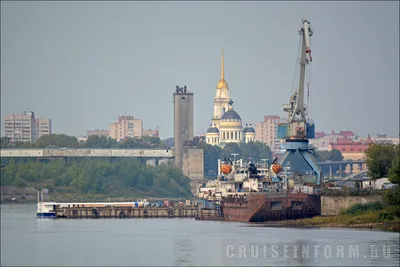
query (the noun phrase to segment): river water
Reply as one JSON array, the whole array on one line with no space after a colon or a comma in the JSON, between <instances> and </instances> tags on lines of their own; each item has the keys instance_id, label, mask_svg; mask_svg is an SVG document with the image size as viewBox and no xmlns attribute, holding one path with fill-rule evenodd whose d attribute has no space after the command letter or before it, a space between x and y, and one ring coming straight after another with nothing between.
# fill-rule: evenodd
<instances>
[{"instance_id":1,"label":"river water","mask_svg":"<svg viewBox=\"0 0 400 267\"><path fill-rule=\"evenodd\" d=\"M399 234L376 231L337 229L305 229L283 228L251 227L244 223L197 221L188 219L36 219L36 205L10 204L1 206L1 266L19 265L40 266L53 265L83 266L96 265L120 266L135 265L167 265L171 266L212 265L226 266L231 265L253 265L274 266L278 265L337 266L382 266L386 265L399 266Z\"/></svg>"}]
</instances>

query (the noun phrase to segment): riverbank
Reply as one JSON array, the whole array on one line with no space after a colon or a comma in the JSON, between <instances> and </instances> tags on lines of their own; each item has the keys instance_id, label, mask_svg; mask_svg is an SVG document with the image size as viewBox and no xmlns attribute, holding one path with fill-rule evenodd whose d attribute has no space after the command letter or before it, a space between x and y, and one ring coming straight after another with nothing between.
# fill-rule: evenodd
<instances>
[{"instance_id":1,"label":"riverbank","mask_svg":"<svg viewBox=\"0 0 400 267\"><path fill-rule=\"evenodd\" d=\"M183 202L188 199L193 200L192 198L188 197L177 198L175 197L166 198L157 197L149 196L151 197L141 196L111 196L99 194L80 194L60 193L55 194L51 194L46 198L45 196L45 201L64 202L125 202L134 201L140 199L145 199L150 202L160 201L164 200L168 200L176 202L183 201Z\"/></svg>"},{"instance_id":2,"label":"riverbank","mask_svg":"<svg viewBox=\"0 0 400 267\"><path fill-rule=\"evenodd\" d=\"M367 212L355 215L342 215L325 217L321 216L305 219L292 220L273 222L268 222L260 224L252 224L252 226L275 227L312 228L348 228L367 229L371 229L394 232L400 232L400 219L398 216L399 207L392 206L378 211L367 211Z\"/></svg>"},{"instance_id":3,"label":"riverbank","mask_svg":"<svg viewBox=\"0 0 400 267\"><path fill-rule=\"evenodd\" d=\"M1 189L1 203L36 203L37 201L37 196L38 192L35 188L31 187L26 187L2 186Z\"/></svg>"},{"instance_id":4,"label":"riverbank","mask_svg":"<svg viewBox=\"0 0 400 267\"><path fill-rule=\"evenodd\" d=\"M164 200L177 201L184 201L188 199L194 200L194 197L169 197L171 198L165 197L147 196L142 193L137 192L129 194L130 192L116 196L110 196L110 195L95 193L97 194L89 194L66 192L52 192L44 194L44 201L51 202L115 202L130 201L140 199L147 199L149 202L154 201ZM1 203L6 204L20 203L23 204L37 204L38 192L35 188L31 187L1 186Z\"/></svg>"}]
</instances>

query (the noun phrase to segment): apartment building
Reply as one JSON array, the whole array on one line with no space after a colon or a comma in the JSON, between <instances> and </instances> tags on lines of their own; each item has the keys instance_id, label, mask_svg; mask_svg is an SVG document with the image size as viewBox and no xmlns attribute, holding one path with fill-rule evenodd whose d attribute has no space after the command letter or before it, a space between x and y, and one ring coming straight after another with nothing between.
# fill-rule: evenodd
<instances>
[{"instance_id":1,"label":"apartment building","mask_svg":"<svg viewBox=\"0 0 400 267\"><path fill-rule=\"evenodd\" d=\"M51 126L51 119L39 118L35 118L35 113L32 111L24 111L20 114L12 114L4 116L4 129L6 137L10 138L11 142L19 141L22 142L34 142L42 136L44 135L48 135L52 133Z\"/></svg>"},{"instance_id":2,"label":"apartment building","mask_svg":"<svg viewBox=\"0 0 400 267\"><path fill-rule=\"evenodd\" d=\"M274 115L267 115L269 116L264 116L264 121L256 124L255 129L256 134L255 135L255 140L266 144L270 147L272 151L275 151L280 149L280 139L277 138L277 129L278 123L282 122L282 120L280 116Z\"/></svg>"},{"instance_id":3,"label":"apartment building","mask_svg":"<svg viewBox=\"0 0 400 267\"><path fill-rule=\"evenodd\" d=\"M142 133L142 136L155 137L159 137L159 130L157 126L157 129L144 129Z\"/></svg>"},{"instance_id":4,"label":"apartment building","mask_svg":"<svg viewBox=\"0 0 400 267\"><path fill-rule=\"evenodd\" d=\"M107 130L100 130L96 129L94 130L88 130L87 133L87 137L94 136L103 136L108 137L109 135L109 131Z\"/></svg>"},{"instance_id":5,"label":"apartment building","mask_svg":"<svg viewBox=\"0 0 400 267\"><path fill-rule=\"evenodd\" d=\"M114 139L115 139L119 142L122 141L127 138L141 137L143 134L143 129L142 120L138 119L136 119L132 116L119 116L117 122L110 125L109 136Z\"/></svg>"},{"instance_id":6,"label":"apartment building","mask_svg":"<svg viewBox=\"0 0 400 267\"><path fill-rule=\"evenodd\" d=\"M39 139L40 138L45 135L50 135L51 133L52 126L51 125L51 119L47 118L39 118L35 119L35 140Z\"/></svg>"}]
</instances>

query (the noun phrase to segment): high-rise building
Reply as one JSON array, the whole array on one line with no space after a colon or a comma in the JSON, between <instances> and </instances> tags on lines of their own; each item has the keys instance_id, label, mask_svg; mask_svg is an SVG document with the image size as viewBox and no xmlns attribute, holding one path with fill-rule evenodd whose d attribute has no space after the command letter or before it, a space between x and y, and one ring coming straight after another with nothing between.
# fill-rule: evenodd
<instances>
[{"instance_id":1,"label":"high-rise building","mask_svg":"<svg viewBox=\"0 0 400 267\"><path fill-rule=\"evenodd\" d=\"M4 128L6 137L10 138L11 142L19 141L22 142L34 142L42 136L47 135L52 133L51 126L51 119L35 118L35 115L33 111L24 111L20 114L13 114L4 116Z\"/></svg>"},{"instance_id":2,"label":"high-rise building","mask_svg":"<svg viewBox=\"0 0 400 267\"><path fill-rule=\"evenodd\" d=\"M273 151L275 150L279 150L280 148L280 139L277 138L277 126L280 121L281 123L281 119L280 116L274 115L270 115L268 116L264 116L264 121L256 124L255 132L256 132L255 136L255 140L267 144Z\"/></svg>"},{"instance_id":3,"label":"high-rise building","mask_svg":"<svg viewBox=\"0 0 400 267\"><path fill-rule=\"evenodd\" d=\"M116 139L118 143L119 142L129 138L141 137L142 135L143 129L142 120L138 119L136 119L132 116L119 116L117 122L110 125L109 136L114 139Z\"/></svg>"},{"instance_id":4,"label":"high-rise building","mask_svg":"<svg viewBox=\"0 0 400 267\"><path fill-rule=\"evenodd\" d=\"M51 123L51 119L47 118L38 118L36 119L35 120L35 140L39 139L40 138L45 135L49 135L52 133L51 130L52 126Z\"/></svg>"},{"instance_id":5,"label":"high-rise building","mask_svg":"<svg viewBox=\"0 0 400 267\"><path fill-rule=\"evenodd\" d=\"M193 98L193 93L187 91L187 87L180 88L179 86L176 86L176 90L173 94L174 116L174 138L175 142L174 147L174 155L175 159L174 162L177 167L182 167L182 148L185 143L193 140L193 105L194 107Z\"/></svg>"}]
</instances>

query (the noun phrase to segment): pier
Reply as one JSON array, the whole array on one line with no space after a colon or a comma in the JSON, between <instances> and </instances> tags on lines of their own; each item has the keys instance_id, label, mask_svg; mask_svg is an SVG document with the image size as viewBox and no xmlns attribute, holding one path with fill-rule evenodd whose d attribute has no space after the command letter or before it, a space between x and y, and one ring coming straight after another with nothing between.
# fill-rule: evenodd
<instances>
[{"instance_id":1,"label":"pier","mask_svg":"<svg viewBox=\"0 0 400 267\"><path fill-rule=\"evenodd\" d=\"M90 218L96 219L97 218L118 218L122 219L127 218L197 218L199 213L197 207L64 207L56 206L55 213L55 218L70 218L74 219L85 218L89 219Z\"/></svg>"}]
</instances>

